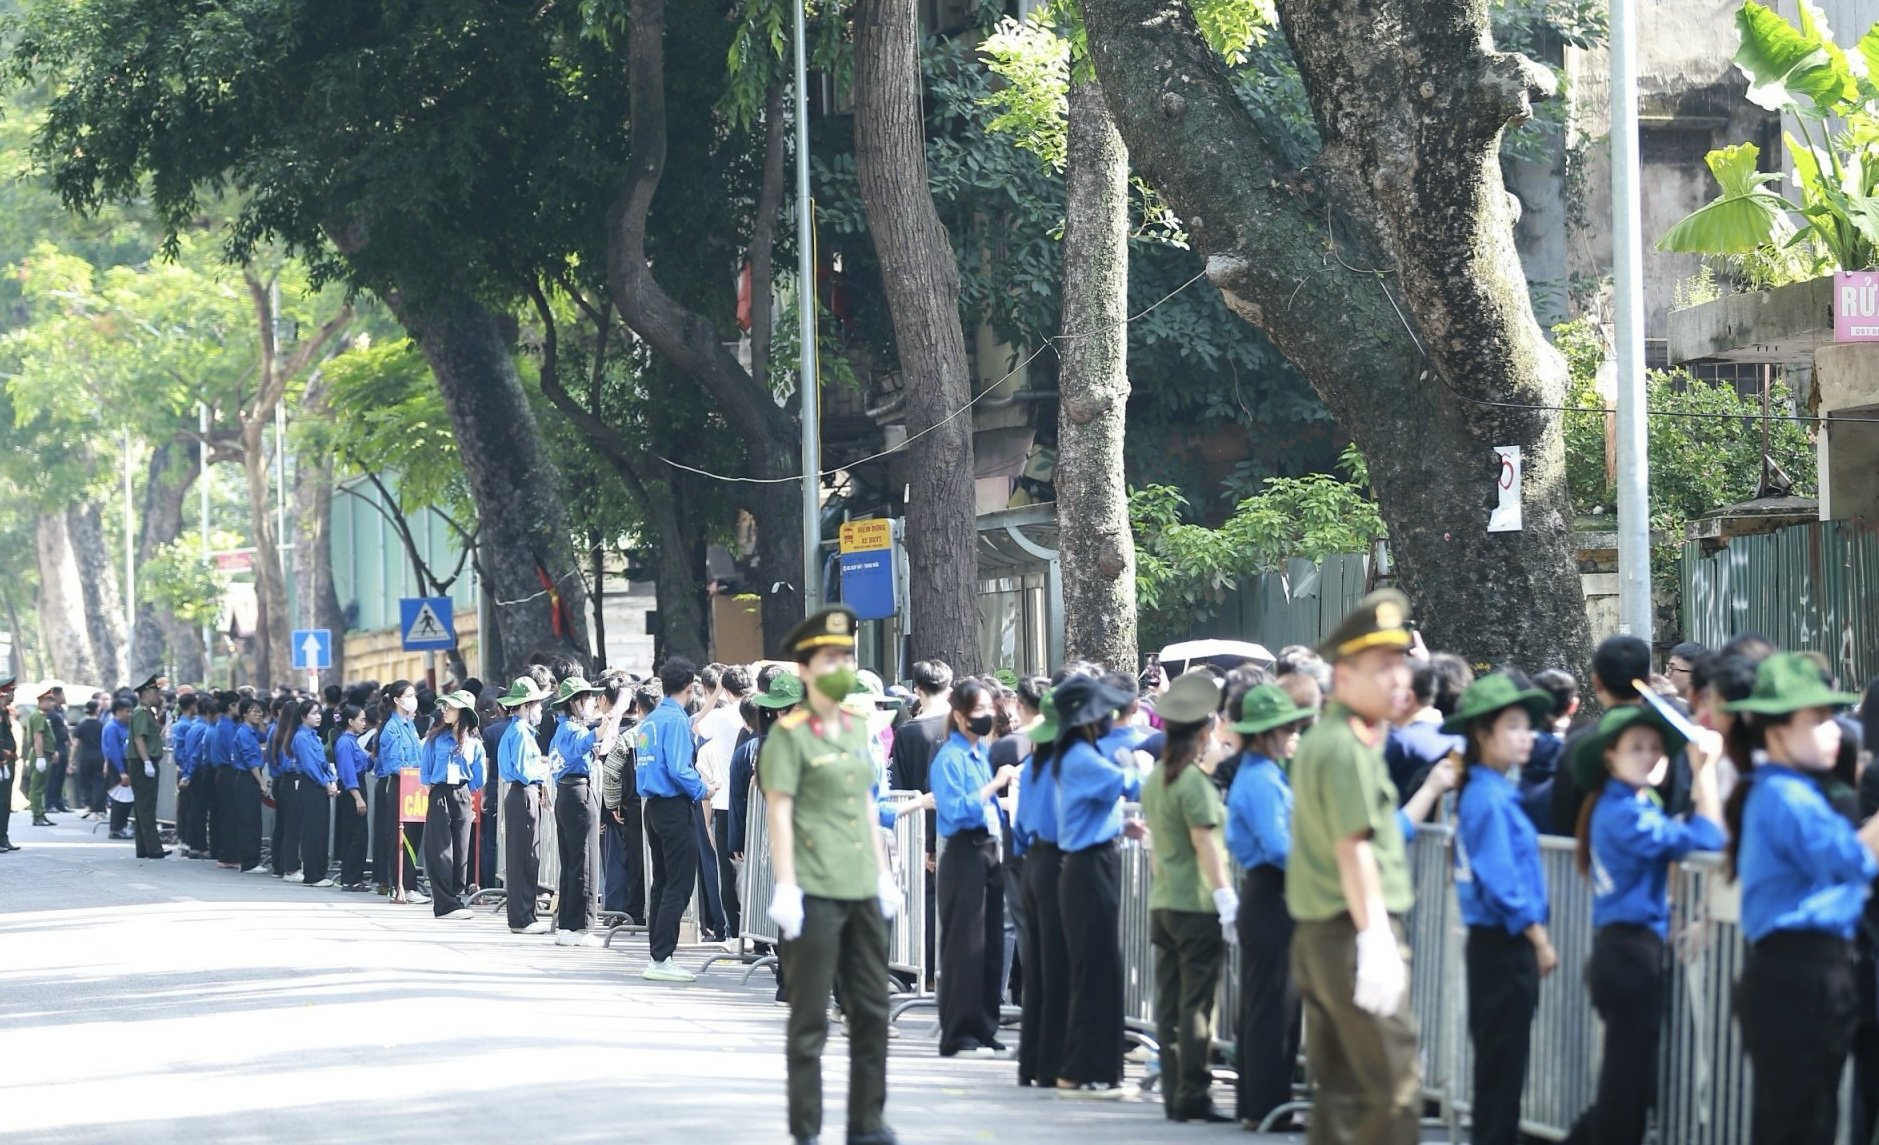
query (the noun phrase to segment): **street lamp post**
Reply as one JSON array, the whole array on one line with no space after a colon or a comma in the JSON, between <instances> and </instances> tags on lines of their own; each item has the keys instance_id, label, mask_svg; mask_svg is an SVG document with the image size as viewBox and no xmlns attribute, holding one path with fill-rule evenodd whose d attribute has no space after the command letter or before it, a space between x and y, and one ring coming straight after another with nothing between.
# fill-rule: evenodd
<instances>
[{"instance_id":1,"label":"street lamp post","mask_svg":"<svg viewBox=\"0 0 1879 1145\"><path fill-rule=\"evenodd\" d=\"M1617 474L1617 520L1621 631L1650 642L1654 630L1651 588L1648 482L1649 467L1643 334L1642 259L1637 81L1636 0L1611 0L1609 29L1611 60L1611 150L1613 173Z\"/></svg>"},{"instance_id":2,"label":"street lamp post","mask_svg":"<svg viewBox=\"0 0 1879 1145\"><path fill-rule=\"evenodd\" d=\"M809 170L808 99L804 0L794 0L794 42L795 124L799 266L798 310L799 314L800 370L799 383L802 468L802 532L803 554L802 592L805 612L815 610L820 599L819 399L817 377L817 301L813 217ZM753 290L769 290L769 283L752 283Z\"/></svg>"}]
</instances>

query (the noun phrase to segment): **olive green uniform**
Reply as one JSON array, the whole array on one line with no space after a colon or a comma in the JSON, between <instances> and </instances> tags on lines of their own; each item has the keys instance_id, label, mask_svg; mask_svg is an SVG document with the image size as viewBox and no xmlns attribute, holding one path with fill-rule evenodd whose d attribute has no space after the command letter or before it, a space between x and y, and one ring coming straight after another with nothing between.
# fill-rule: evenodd
<instances>
[{"instance_id":1,"label":"olive green uniform","mask_svg":"<svg viewBox=\"0 0 1879 1145\"><path fill-rule=\"evenodd\" d=\"M135 844L137 858L158 858L163 852L156 817L156 804L159 779L157 775L146 775L145 760L160 766L162 755L162 737L160 720L151 709L140 704L133 712L130 727L130 738L126 750L126 768L132 782Z\"/></svg>"},{"instance_id":2,"label":"olive green uniform","mask_svg":"<svg viewBox=\"0 0 1879 1145\"><path fill-rule=\"evenodd\" d=\"M1417 1141L1420 1106L1416 1025L1407 990L1395 1014L1380 1018L1360 1009L1352 999L1356 972L1356 932L1339 877L1334 848L1339 840L1367 835L1375 855L1384 902L1406 966L1401 917L1414 903L1404 840L1396 817L1397 793L1383 760L1383 729L1369 727L1335 699L1327 705L1323 718L1302 739L1289 773L1294 792L1293 839L1286 880L1287 904L1296 921L1291 962L1306 1016L1308 1066L1318 1091L1308 1137L1310 1143L1408 1143Z\"/></svg>"},{"instance_id":3,"label":"olive green uniform","mask_svg":"<svg viewBox=\"0 0 1879 1145\"><path fill-rule=\"evenodd\" d=\"M49 758L54 750L49 718L43 709L35 707L27 715L23 724L20 754L25 768L30 812L35 822L44 818L48 772L37 770L36 763L39 758Z\"/></svg>"},{"instance_id":4,"label":"olive green uniform","mask_svg":"<svg viewBox=\"0 0 1879 1145\"><path fill-rule=\"evenodd\" d=\"M766 795L791 795L795 875L804 895L804 921L801 936L780 944L790 1008L786 1046L790 1134L798 1138L817 1137L822 1127L821 1057L826 1040L831 986L839 995L849 1031L850 1076L847 1133L850 1139L883 1130L888 1013L888 925L878 900L877 817L865 721L841 713L826 723L800 710L781 717L765 740L758 764L759 785Z\"/></svg>"},{"instance_id":5,"label":"olive green uniform","mask_svg":"<svg viewBox=\"0 0 1879 1145\"><path fill-rule=\"evenodd\" d=\"M1165 1105L1170 1116L1191 1117L1209 1108L1211 1026L1217 986L1225 950L1225 939L1210 887L1205 883L1191 832L1196 827L1218 828L1224 823L1224 808L1212 781L1198 766L1187 766L1170 785L1161 766L1146 781L1141 798L1145 821L1151 835L1153 878L1149 900L1151 940L1155 955L1155 1019L1161 1052ZM1221 871L1226 869L1225 851L1216 835L1213 844Z\"/></svg>"}]
</instances>

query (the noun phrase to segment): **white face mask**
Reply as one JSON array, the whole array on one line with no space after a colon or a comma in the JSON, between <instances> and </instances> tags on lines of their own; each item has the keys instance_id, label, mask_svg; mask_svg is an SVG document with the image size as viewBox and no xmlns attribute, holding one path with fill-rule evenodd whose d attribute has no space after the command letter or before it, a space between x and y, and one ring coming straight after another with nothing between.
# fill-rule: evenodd
<instances>
[{"instance_id":1,"label":"white face mask","mask_svg":"<svg viewBox=\"0 0 1879 1145\"><path fill-rule=\"evenodd\" d=\"M407 713L415 712L417 705L417 699L415 694L406 694L400 698L398 702L400 709Z\"/></svg>"},{"instance_id":2,"label":"white face mask","mask_svg":"<svg viewBox=\"0 0 1879 1145\"><path fill-rule=\"evenodd\" d=\"M526 723L531 727L539 726L542 719L543 712L540 704L530 706L525 715Z\"/></svg>"}]
</instances>

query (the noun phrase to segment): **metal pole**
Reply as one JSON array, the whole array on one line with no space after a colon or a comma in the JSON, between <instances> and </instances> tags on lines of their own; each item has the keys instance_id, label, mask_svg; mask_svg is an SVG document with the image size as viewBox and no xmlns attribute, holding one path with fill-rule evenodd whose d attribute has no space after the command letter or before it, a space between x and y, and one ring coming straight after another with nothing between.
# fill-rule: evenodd
<instances>
[{"instance_id":1,"label":"metal pole","mask_svg":"<svg viewBox=\"0 0 1879 1145\"><path fill-rule=\"evenodd\" d=\"M206 403L198 403L200 443L199 447L201 459L198 478L200 534L204 566L211 566L210 515L211 484L213 475L209 462L210 413ZM213 654L212 625L206 620L202 626L204 661L204 681L212 680Z\"/></svg>"},{"instance_id":2,"label":"metal pole","mask_svg":"<svg viewBox=\"0 0 1879 1145\"><path fill-rule=\"evenodd\" d=\"M136 621L135 538L133 511L132 437L127 427L123 432L123 494L125 585L124 594L125 618L128 649L135 652ZM138 665L128 664L128 670L134 673L140 670Z\"/></svg>"},{"instance_id":3,"label":"metal pole","mask_svg":"<svg viewBox=\"0 0 1879 1145\"><path fill-rule=\"evenodd\" d=\"M1650 641L1654 631L1651 589L1648 482L1648 449L1645 378L1637 80L1636 0L1610 0L1611 93L1611 150L1613 169L1614 252L1617 400L1617 507L1620 604L1620 631Z\"/></svg>"},{"instance_id":4,"label":"metal pole","mask_svg":"<svg viewBox=\"0 0 1879 1145\"><path fill-rule=\"evenodd\" d=\"M817 300L812 200L810 186L805 17L805 0L794 0L795 140L796 145L799 266L798 300L801 354L799 388L803 482L803 596L805 611L815 610L820 600L819 398L817 385ZM770 284L752 283L753 290L768 289Z\"/></svg>"}]
</instances>

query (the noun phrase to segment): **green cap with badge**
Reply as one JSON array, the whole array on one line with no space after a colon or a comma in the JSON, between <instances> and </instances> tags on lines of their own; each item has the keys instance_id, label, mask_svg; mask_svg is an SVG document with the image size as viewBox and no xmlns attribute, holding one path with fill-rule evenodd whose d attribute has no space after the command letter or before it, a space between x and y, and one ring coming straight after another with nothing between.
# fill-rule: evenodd
<instances>
[{"instance_id":1,"label":"green cap with badge","mask_svg":"<svg viewBox=\"0 0 1879 1145\"><path fill-rule=\"evenodd\" d=\"M1315 719L1315 713L1296 704L1285 690L1274 684L1262 684L1249 689L1242 698L1240 708L1240 719L1229 725L1230 729L1243 735L1257 735L1293 724Z\"/></svg>"},{"instance_id":2,"label":"green cap with badge","mask_svg":"<svg viewBox=\"0 0 1879 1145\"><path fill-rule=\"evenodd\" d=\"M1748 698L1727 704L1725 708L1728 712L1778 716L1811 708L1835 708L1859 703L1860 697L1854 694L1836 691L1831 687L1817 663L1802 653L1789 652L1770 655L1759 664L1753 689Z\"/></svg>"},{"instance_id":3,"label":"green cap with badge","mask_svg":"<svg viewBox=\"0 0 1879 1145\"><path fill-rule=\"evenodd\" d=\"M1220 687L1211 673L1202 671L1184 674L1173 681L1168 690L1155 704L1155 712L1164 722L1176 724L1196 724L1204 721L1219 708Z\"/></svg>"},{"instance_id":4,"label":"green cap with badge","mask_svg":"<svg viewBox=\"0 0 1879 1145\"><path fill-rule=\"evenodd\" d=\"M1322 658L1333 662L1373 648L1406 650L1412 646L1413 640L1408 624L1408 599L1396 589L1383 589L1368 594L1317 649Z\"/></svg>"},{"instance_id":5,"label":"green cap with badge","mask_svg":"<svg viewBox=\"0 0 1879 1145\"><path fill-rule=\"evenodd\" d=\"M1527 710L1536 729L1553 714L1554 700L1550 694L1537 688L1522 688L1509 673L1497 671L1483 676L1471 683L1461 694L1456 710L1441 725L1440 732L1449 735L1461 735L1472 721L1490 716L1508 708L1519 707Z\"/></svg>"},{"instance_id":6,"label":"green cap with badge","mask_svg":"<svg viewBox=\"0 0 1879 1145\"><path fill-rule=\"evenodd\" d=\"M771 680L765 692L752 700L757 707L770 710L785 709L801 703L804 697L804 689L799 677L787 671L779 671Z\"/></svg>"},{"instance_id":7,"label":"green cap with badge","mask_svg":"<svg viewBox=\"0 0 1879 1145\"><path fill-rule=\"evenodd\" d=\"M806 661L818 648L831 647L853 650L855 644L856 614L849 606L837 604L820 610L807 617L784 637L783 646L786 652L800 661Z\"/></svg>"}]
</instances>

